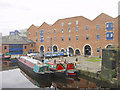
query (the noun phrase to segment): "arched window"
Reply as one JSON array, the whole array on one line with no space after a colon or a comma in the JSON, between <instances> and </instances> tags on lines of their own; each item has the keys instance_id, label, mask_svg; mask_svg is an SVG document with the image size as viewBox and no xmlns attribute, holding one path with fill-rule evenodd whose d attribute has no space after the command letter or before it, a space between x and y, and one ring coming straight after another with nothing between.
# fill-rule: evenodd
<instances>
[{"instance_id":1,"label":"arched window","mask_svg":"<svg viewBox=\"0 0 120 90\"><path fill-rule=\"evenodd\" d=\"M53 46L53 52L57 52L57 46Z\"/></svg>"},{"instance_id":2,"label":"arched window","mask_svg":"<svg viewBox=\"0 0 120 90\"><path fill-rule=\"evenodd\" d=\"M88 45L87 44L84 48L84 55L91 55L91 47Z\"/></svg>"},{"instance_id":3,"label":"arched window","mask_svg":"<svg viewBox=\"0 0 120 90\"><path fill-rule=\"evenodd\" d=\"M75 55L80 55L80 53L79 49L76 49L75 51Z\"/></svg>"}]
</instances>

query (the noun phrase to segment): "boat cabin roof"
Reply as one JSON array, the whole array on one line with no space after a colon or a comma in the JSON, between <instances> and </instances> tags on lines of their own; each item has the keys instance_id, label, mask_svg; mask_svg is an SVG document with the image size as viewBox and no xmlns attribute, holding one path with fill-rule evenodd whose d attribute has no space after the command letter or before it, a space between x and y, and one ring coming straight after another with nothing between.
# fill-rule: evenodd
<instances>
[{"instance_id":1,"label":"boat cabin roof","mask_svg":"<svg viewBox=\"0 0 120 90\"><path fill-rule=\"evenodd\" d=\"M57 65L51 62L45 62L52 65Z\"/></svg>"},{"instance_id":2,"label":"boat cabin roof","mask_svg":"<svg viewBox=\"0 0 120 90\"><path fill-rule=\"evenodd\" d=\"M20 58L24 59L34 64L37 64L39 62L40 64L43 63L35 59L33 59L29 57L25 56L21 56Z\"/></svg>"},{"instance_id":3,"label":"boat cabin roof","mask_svg":"<svg viewBox=\"0 0 120 90\"><path fill-rule=\"evenodd\" d=\"M35 64L38 65L39 67L48 66L46 64Z\"/></svg>"},{"instance_id":4,"label":"boat cabin roof","mask_svg":"<svg viewBox=\"0 0 120 90\"><path fill-rule=\"evenodd\" d=\"M56 60L56 64L50 61L45 63L47 63L52 65L56 65L60 63L63 64L67 65L68 64L74 64L71 62L64 63L64 62L60 60Z\"/></svg>"}]
</instances>

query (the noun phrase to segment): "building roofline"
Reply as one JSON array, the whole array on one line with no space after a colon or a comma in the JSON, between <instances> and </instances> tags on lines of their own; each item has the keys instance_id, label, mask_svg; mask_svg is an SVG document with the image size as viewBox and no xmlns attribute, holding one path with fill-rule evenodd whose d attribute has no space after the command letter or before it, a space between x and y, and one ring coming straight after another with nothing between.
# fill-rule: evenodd
<instances>
[{"instance_id":1,"label":"building roofline","mask_svg":"<svg viewBox=\"0 0 120 90\"><path fill-rule=\"evenodd\" d=\"M39 27L36 27L33 23L27 30L27 31L33 26L37 28Z\"/></svg>"},{"instance_id":2,"label":"building roofline","mask_svg":"<svg viewBox=\"0 0 120 90\"><path fill-rule=\"evenodd\" d=\"M91 22L93 22L102 15L104 15L114 19L118 18L118 16L115 18L114 18L111 16L104 13L99 14L96 18L95 18L92 20L89 19L83 16L77 16L65 18L59 19L56 21L54 21L56 22L50 25L45 22L41 23L43 24L38 27L37 27L33 24L26 30L29 30L31 26L34 26L39 29L41 26L42 28L42 25L47 24L49 26L54 26L58 21L63 20L74 18L76 18L80 17L85 19Z\"/></svg>"},{"instance_id":3,"label":"building roofline","mask_svg":"<svg viewBox=\"0 0 120 90\"><path fill-rule=\"evenodd\" d=\"M38 29L44 25L45 24L47 24L49 26L53 26L46 23L47 22L43 22L41 26L38 27Z\"/></svg>"},{"instance_id":4,"label":"building roofline","mask_svg":"<svg viewBox=\"0 0 120 90\"><path fill-rule=\"evenodd\" d=\"M102 13L100 14L95 18L92 20L90 21L94 21L101 16L104 15L114 19L116 19L111 16L105 13Z\"/></svg>"},{"instance_id":5,"label":"building roofline","mask_svg":"<svg viewBox=\"0 0 120 90\"><path fill-rule=\"evenodd\" d=\"M59 19L53 24L50 26L52 26L59 21L62 20L68 19L81 17L89 21L93 22L94 21L102 15L104 15L114 19L116 18L114 18L111 16L107 14L103 13L100 14L95 18L92 20L89 19L83 16L77 16L65 18ZM118 17L117 15L116 19L117 17Z\"/></svg>"}]
</instances>

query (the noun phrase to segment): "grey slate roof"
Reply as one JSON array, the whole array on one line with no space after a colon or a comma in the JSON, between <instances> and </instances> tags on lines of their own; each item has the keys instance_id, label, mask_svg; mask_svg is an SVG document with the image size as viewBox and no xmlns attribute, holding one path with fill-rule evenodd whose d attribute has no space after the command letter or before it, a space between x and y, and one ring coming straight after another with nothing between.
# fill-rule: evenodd
<instances>
[{"instance_id":1,"label":"grey slate roof","mask_svg":"<svg viewBox=\"0 0 120 90\"><path fill-rule=\"evenodd\" d=\"M14 35L4 36L2 38L2 44L25 44L36 43L34 41L30 40L27 39L27 37L23 37L17 34L18 35Z\"/></svg>"}]
</instances>

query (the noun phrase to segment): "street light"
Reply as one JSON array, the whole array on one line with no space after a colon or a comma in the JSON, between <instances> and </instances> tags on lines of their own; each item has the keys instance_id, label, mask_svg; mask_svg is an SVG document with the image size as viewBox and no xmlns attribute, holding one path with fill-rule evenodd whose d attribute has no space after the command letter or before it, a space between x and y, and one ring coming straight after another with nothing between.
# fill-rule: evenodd
<instances>
[{"instance_id":1,"label":"street light","mask_svg":"<svg viewBox=\"0 0 120 90\"><path fill-rule=\"evenodd\" d=\"M101 58L101 54L100 51L101 47L99 47L99 58Z\"/></svg>"},{"instance_id":2,"label":"street light","mask_svg":"<svg viewBox=\"0 0 120 90\"><path fill-rule=\"evenodd\" d=\"M50 39L51 41L50 40L51 47L51 60L52 58L52 38Z\"/></svg>"}]
</instances>

